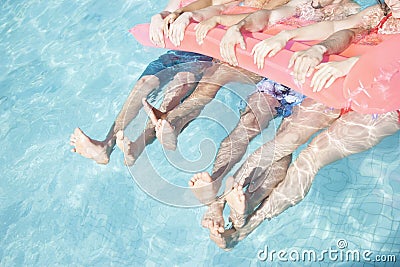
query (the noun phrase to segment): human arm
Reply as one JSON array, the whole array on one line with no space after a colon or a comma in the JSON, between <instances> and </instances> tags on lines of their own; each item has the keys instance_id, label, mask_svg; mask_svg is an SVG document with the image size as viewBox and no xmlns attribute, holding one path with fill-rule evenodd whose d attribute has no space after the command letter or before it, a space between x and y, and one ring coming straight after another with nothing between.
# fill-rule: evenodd
<instances>
[{"instance_id":1,"label":"human arm","mask_svg":"<svg viewBox=\"0 0 400 267\"><path fill-rule=\"evenodd\" d=\"M199 10L187 11L180 13L181 11L175 13L171 13L171 15L164 19L164 32L175 46L179 46L184 37L184 32L191 19L198 21L202 21L213 17L213 16L221 14L229 5L221 4L219 5L209 6ZM233 2L237 4L239 2ZM192 9L191 7L187 10Z\"/></svg>"},{"instance_id":2,"label":"human arm","mask_svg":"<svg viewBox=\"0 0 400 267\"><path fill-rule=\"evenodd\" d=\"M241 31L255 32L260 31L266 28L271 24L283 18L292 16L296 11L295 4L300 0L292 0L287 4L278 8L271 10L264 9L255 12L247 16L242 20L236 24L232 25L226 32L220 43L220 52L223 59L232 65L238 65L235 53L235 47L238 43L242 49L245 49L245 44L243 36Z\"/></svg>"},{"instance_id":3,"label":"human arm","mask_svg":"<svg viewBox=\"0 0 400 267\"><path fill-rule=\"evenodd\" d=\"M171 24L182 14L186 12L191 12L203 9L212 6L217 6L237 1L238 0L198 0L185 6L177 9L173 11L165 18L165 22L166 26L170 25Z\"/></svg>"},{"instance_id":4,"label":"human arm","mask_svg":"<svg viewBox=\"0 0 400 267\"><path fill-rule=\"evenodd\" d=\"M334 21L324 21L307 26L291 30L283 31L272 37L264 40L254 46L252 53L254 57L254 61L260 69L263 68L264 62L264 58L267 56L272 57L278 52L291 40L321 40L325 39L334 33L345 29L358 28L364 20L364 17L371 9L380 7L375 6L368 8L361 12L342 20Z\"/></svg>"},{"instance_id":5,"label":"human arm","mask_svg":"<svg viewBox=\"0 0 400 267\"><path fill-rule=\"evenodd\" d=\"M301 51L295 52L291 58L289 62L288 68L291 68L293 65L293 73L294 79L300 83L304 83L306 77L310 77L314 70L317 65L321 63L324 55L338 54L342 52L350 45L354 38L356 29L347 29L336 32L323 41L318 44L312 46L308 49Z\"/></svg>"},{"instance_id":6,"label":"human arm","mask_svg":"<svg viewBox=\"0 0 400 267\"><path fill-rule=\"evenodd\" d=\"M217 15L212 17L197 24L195 28L196 32L196 39L199 44L202 44L204 39L209 31L217 26L218 24L224 26L228 27L233 25L240 21L248 15L249 14L234 14L232 15Z\"/></svg>"}]
</instances>

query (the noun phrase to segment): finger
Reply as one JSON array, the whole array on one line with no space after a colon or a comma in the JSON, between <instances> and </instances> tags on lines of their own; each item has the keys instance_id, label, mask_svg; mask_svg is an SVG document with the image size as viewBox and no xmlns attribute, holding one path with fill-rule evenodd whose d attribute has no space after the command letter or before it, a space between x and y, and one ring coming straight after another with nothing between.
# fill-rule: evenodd
<instances>
[{"instance_id":1,"label":"finger","mask_svg":"<svg viewBox=\"0 0 400 267\"><path fill-rule=\"evenodd\" d=\"M164 37L165 36L167 36L168 38L169 34L169 27L168 23L164 23L163 30Z\"/></svg>"},{"instance_id":2,"label":"finger","mask_svg":"<svg viewBox=\"0 0 400 267\"><path fill-rule=\"evenodd\" d=\"M307 72L306 75L307 79L309 77L311 77L312 73L313 73L315 68L314 64L311 66L310 67Z\"/></svg>"},{"instance_id":3,"label":"finger","mask_svg":"<svg viewBox=\"0 0 400 267\"><path fill-rule=\"evenodd\" d=\"M320 75L322 75L326 69L325 65L324 64L326 63L323 63L318 65L314 68L318 70L314 73L314 74L311 80L310 86L313 87L316 83L317 79L319 79Z\"/></svg>"},{"instance_id":4,"label":"finger","mask_svg":"<svg viewBox=\"0 0 400 267\"><path fill-rule=\"evenodd\" d=\"M310 62L309 58L305 57L303 57L301 64L299 67L297 75L297 79L298 79L300 83L304 84L306 76L306 74L308 71L310 67L311 62Z\"/></svg>"},{"instance_id":5,"label":"finger","mask_svg":"<svg viewBox=\"0 0 400 267\"><path fill-rule=\"evenodd\" d=\"M264 64L265 58L268 54L270 52L269 47L265 47L264 49L259 49L257 52L256 62L257 62L258 69L262 69L264 68Z\"/></svg>"},{"instance_id":6,"label":"finger","mask_svg":"<svg viewBox=\"0 0 400 267\"><path fill-rule=\"evenodd\" d=\"M196 37L196 41L198 44L202 44L202 33L200 28L199 30L198 26L195 33Z\"/></svg>"},{"instance_id":7,"label":"finger","mask_svg":"<svg viewBox=\"0 0 400 267\"><path fill-rule=\"evenodd\" d=\"M246 50L246 44L243 37L242 37L239 42L239 44L242 50Z\"/></svg>"},{"instance_id":8,"label":"finger","mask_svg":"<svg viewBox=\"0 0 400 267\"><path fill-rule=\"evenodd\" d=\"M171 34L171 37L174 43L174 45L178 47L180 43L179 40L177 28L176 24L175 27L172 28L173 30Z\"/></svg>"},{"instance_id":9,"label":"finger","mask_svg":"<svg viewBox=\"0 0 400 267\"><path fill-rule=\"evenodd\" d=\"M256 64L258 68L258 69L262 69L264 66L264 61L265 57L269 52L270 49L267 44L264 43L266 42L262 42L256 45L258 46L254 48L254 64Z\"/></svg>"},{"instance_id":10,"label":"finger","mask_svg":"<svg viewBox=\"0 0 400 267\"><path fill-rule=\"evenodd\" d=\"M225 44L224 47L224 53L226 60L229 64L233 65L234 63L231 57L231 51L230 53L231 45L229 44Z\"/></svg>"},{"instance_id":11,"label":"finger","mask_svg":"<svg viewBox=\"0 0 400 267\"><path fill-rule=\"evenodd\" d=\"M220 47L220 54L223 60L226 61L226 59L224 51L224 46L225 44L221 42Z\"/></svg>"},{"instance_id":12,"label":"finger","mask_svg":"<svg viewBox=\"0 0 400 267\"><path fill-rule=\"evenodd\" d=\"M293 71L294 76L293 78L297 81L299 82L299 71L302 64L303 59L304 58L300 56L299 58L298 56L294 64Z\"/></svg>"},{"instance_id":13,"label":"finger","mask_svg":"<svg viewBox=\"0 0 400 267\"><path fill-rule=\"evenodd\" d=\"M157 37L158 41L157 39L157 43L163 47L165 47L164 36L162 29L161 28L158 32Z\"/></svg>"},{"instance_id":14,"label":"finger","mask_svg":"<svg viewBox=\"0 0 400 267\"><path fill-rule=\"evenodd\" d=\"M314 86L314 91L317 92L321 91L325 84L326 84L327 80L331 78L332 74L328 71L330 70L325 69L319 76L318 80L316 80L316 82Z\"/></svg>"},{"instance_id":15,"label":"finger","mask_svg":"<svg viewBox=\"0 0 400 267\"><path fill-rule=\"evenodd\" d=\"M258 43L252 48L251 55L253 55L254 57L254 55L258 49L259 45L260 47L260 42Z\"/></svg>"},{"instance_id":16,"label":"finger","mask_svg":"<svg viewBox=\"0 0 400 267\"><path fill-rule=\"evenodd\" d=\"M173 24L170 24L169 26L168 33L168 37L173 44L175 45L174 37L173 36L174 32L174 28L175 28Z\"/></svg>"},{"instance_id":17,"label":"finger","mask_svg":"<svg viewBox=\"0 0 400 267\"><path fill-rule=\"evenodd\" d=\"M230 45L228 48L229 57L232 65L237 66L238 66L238 63L235 52L235 45Z\"/></svg>"},{"instance_id":18,"label":"finger","mask_svg":"<svg viewBox=\"0 0 400 267\"><path fill-rule=\"evenodd\" d=\"M251 52L251 54L253 57L253 64L257 64L257 56L259 52L258 53L259 48L259 44L260 43L256 44L253 48Z\"/></svg>"},{"instance_id":19,"label":"finger","mask_svg":"<svg viewBox=\"0 0 400 267\"><path fill-rule=\"evenodd\" d=\"M281 49L279 46L275 46L268 54L268 57L272 57L276 55Z\"/></svg>"},{"instance_id":20,"label":"finger","mask_svg":"<svg viewBox=\"0 0 400 267\"><path fill-rule=\"evenodd\" d=\"M171 26L172 31L171 32L171 40L173 41L174 45L178 47L180 44L179 37L178 28L178 27L175 23L175 26L174 24L172 28Z\"/></svg>"},{"instance_id":21,"label":"finger","mask_svg":"<svg viewBox=\"0 0 400 267\"><path fill-rule=\"evenodd\" d=\"M200 41L202 45L203 43L205 38L208 32L208 30L204 28L203 28L201 33L200 36Z\"/></svg>"},{"instance_id":22,"label":"finger","mask_svg":"<svg viewBox=\"0 0 400 267\"><path fill-rule=\"evenodd\" d=\"M326 63L322 63L318 64L315 68L320 70L321 69L328 67L327 63L328 64L328 62Z\"/></svg>"},{"instance_id":23,"label":"finger","mask_svg":"<svg viewBox=\"0 0 400 267\"><path fill-rule=\"evenodd\" d=\"M337 78L336 76L332 75L332 76L327 83L326 82L325 88L329 88Z\"/></svg>"},{"instance_id":24,"label":"finger","mask_svg":"<svg viewBox=\"0 0 400 267\"><path fill-rule=\"evenodd\" d=\"M293 66L297 59L299 55L299 52L295 52L291 57L289 61L288 68L291 68Z\"/></svg>"},{"instance_id":25,"label":"finger","mask_svg":"<svg viewBox=\"0 0 400 267\"><path fill-rule=\"evenodd\" d=\"M221 48L221 55L224 60L225 61L230 64L229 57L229 55L227 45L228 44L224 43Z\"/></svg>"},{"instance_id":26,"label":"finger","mask_svg":"<svg viewBox=\"0 0 400 267\"><path fill-rule=\"evenodd\" d=\"M320 78L315 88L315 92L320 92L322 90L328 79L332 78L331 73L330 75L329 73L321 77Z\"/></svg>"},{"instance_id":27,"label":"finger","mask_svg":"<svg viewBox=\"0 0 400 267\"><path fill-rule=\"evenodd\" d=\"M257 45L253 48L252 52L253 58L253 64L257 65L258 68L258 56L260 52L259 51L260 49L258 45Z\"/></svg>"},{"instance_id":28,"label":"finger","mask_svg":"<svg viewBox=\"0 0 400 267\"><path fill-rule=\"evenodd\" d=\"M180 43L182 42L184 38L185 26L186 25L182 25L181 29L180 27L179 35L179 39Z\"/></svg>"}]
</instances>

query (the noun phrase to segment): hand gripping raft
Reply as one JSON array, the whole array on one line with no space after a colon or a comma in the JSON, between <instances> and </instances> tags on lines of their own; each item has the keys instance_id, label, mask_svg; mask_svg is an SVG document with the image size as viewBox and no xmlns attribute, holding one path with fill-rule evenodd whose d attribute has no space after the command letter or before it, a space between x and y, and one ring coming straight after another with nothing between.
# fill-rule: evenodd
<instances>
[{"instance_id":1,"label":"hand gripping raft","mask_svg":"<svg viewBox=\"0 0 400 267\"><path fill-rule=\"evenodd\" d=\"M308 48L310 44L303 42L290 41L283 50L273 57L265 59L264 68L260 70L253 62L251 51L255 44L271 36L273 32L277 32L276 27L274 31L259 33L243 33L246 44L246 51L236 46L236 54L239 66L285 85L332 108L350 108L355 111L366 114L380 114L400 109L400 50L398 46L400 42L400 35L382 35L383 42L375 46L352 45L339 55L334 55L324 58L324 61L333 60L343 60L352 56L361 56L351 71L346 77L338 78L328 89L324 89L320 92L314 93L310 87L310 77L301 87L295 83L287 67L289 60L294 52ZM197 23L190 23L186 30L184 39L179 47L175 46L165 37L166 48L194 52L210 56L222 60L219 51L219 44L226 31L222 28L215 28L209 31L202 45L197 44L194 27ZM155 46L149 39L149 24L141 24L133 27L130 31L143 46ZM280 24L281 30L289 28Z\"/></svg>"}]
</instances>

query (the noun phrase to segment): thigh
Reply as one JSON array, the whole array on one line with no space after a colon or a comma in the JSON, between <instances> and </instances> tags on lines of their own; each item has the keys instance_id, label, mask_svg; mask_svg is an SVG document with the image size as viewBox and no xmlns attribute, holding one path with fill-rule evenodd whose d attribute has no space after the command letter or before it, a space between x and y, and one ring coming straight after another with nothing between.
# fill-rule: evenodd
<instances>
[{"instance_id":1,"label":"thigh","mask_svg":"<svg viewBox=\"0 0 400 267\"><path fill-rule=\"evenodd\" d=\"M328 129L317 136L310 144L306 150L318 156L318 165L320 167L350 155L364 151L376 145L384 138L397 132L400 128L396 111L380 115L376 118L374 118L369 114L361 114L354 112L350 112L345 114L333 123Z\"/></svg>"},{"instance_id":2,"label":"thigh","mask_svg":"<svg viewBox=\"0 0 400 267\"><path fill-rule=\"evenodd\" d=\"M293 107L293 112L290 116L283 119L276 135L275 142L278 144L286 144L290 143L296 145L300 145L308 141L309 138L315 133L322 129L326 128L339 118L340 114L340 110L336 109L331 109L324 105L315 101L310 98L306 98L301 105Z\"/></svg>"}]
</instances>

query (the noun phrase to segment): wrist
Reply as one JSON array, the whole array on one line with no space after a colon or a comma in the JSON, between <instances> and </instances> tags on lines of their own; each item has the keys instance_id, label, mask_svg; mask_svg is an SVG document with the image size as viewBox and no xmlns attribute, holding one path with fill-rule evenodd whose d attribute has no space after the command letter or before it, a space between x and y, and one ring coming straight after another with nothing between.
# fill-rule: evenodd
<instances>
[{"instance_id":1,"label":"wrist","mask_svg":"<svg viewBox=\"0 0 400 267\"><path fill-rule=\"evenodd\" d=\"M314 49L322 55L324 55L328 50L329 49L325 46L321 44L316 44L318 45L313 45L313 49Z\"/></svg>"},{"instance_id":2,"label":"wrist","mask_svg":"<svg viewBox=\"0 0 400 267\"><path fill-rule=\"evenodd\" d=\"M152 16L152 19L163 19L170 14L172 13L168 11L161 11L161 12Z\"/></svg>"},{"instance_id":3,"label":"wrist","mask_svg":"<svg viewBox=\"0 0 400 267\"><path fill-rule=\"evenodd\" d=\"M240 23L237 24L235 24L229 27L229 29L231 29L233 31L241 32L240 31L243 25Z\"/></svg>"},{"instance_id":4,"label":"wrist","mask_svg":"<svg viewBox=\"0 0 400 267\"><path fill-rule=\"evenodd\" d=\"M173 12L171 12L178 16L180 16L183 12L184 14L184 10L181 8L179 9L178 9Z\"/></svg>"},{"instance_id":5,"label":"wrist","mask_svg":"<svg viewBox=\"0 0 400 267\"><path fill-rule=\"evenodd\" d=\"M284 30L280 32L279 34L283 39L284 37L284 41L287 42L294 38L294 37L291 31Z\"/></svg>"}]
</instances>

